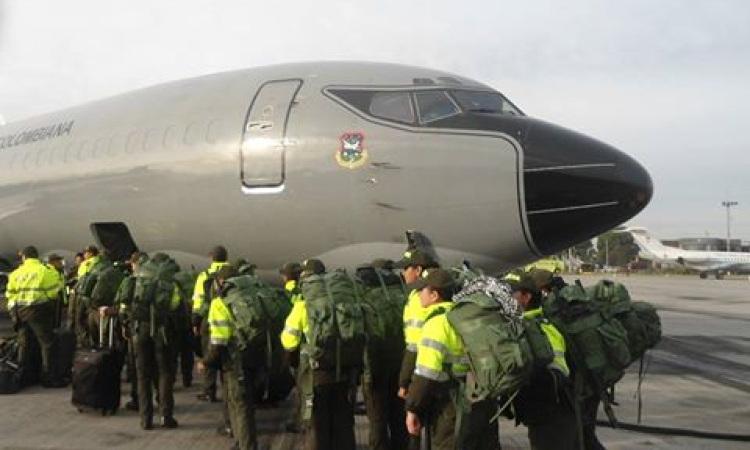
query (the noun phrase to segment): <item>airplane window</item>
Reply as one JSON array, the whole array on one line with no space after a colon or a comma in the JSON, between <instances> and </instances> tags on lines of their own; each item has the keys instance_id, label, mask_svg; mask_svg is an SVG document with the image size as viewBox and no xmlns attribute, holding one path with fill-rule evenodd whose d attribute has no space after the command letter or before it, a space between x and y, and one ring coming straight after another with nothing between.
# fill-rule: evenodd
<instances>
[{"instance_id":1,"label":"airplane window","mask_svg":"<svg viewBox=\"0 0 750 450\"><path fill-rule=\"evenodd\" d=\"M420 123L425 124L448 117L461 113L459 109L450 97L443 91L423 91L421 92L416 92L415 95L419 113Z\"/></svg>"},{"instance_id":2,"label":"airplane window","mask_svg":"<svg viewBox=\"0 0 750 450\"><path fill-rule=\"evenodd\" d=\"M369 112L374 116L381 118L409 124L414 123L414 115L408 92L375 92L372 96L369 108Z\"/></svg>"},{"instance_id":3,"label":"airplane window","mask_svg":"<svg viewBox=\"0 0 750 450\"><path fill-rule=\"evenodd\" d=\"M508 101L502 94L494 92L468 91L460 90L455 90L450 92L464 111L475 113L503 114L510 115L523 115L521 111Z\"/></svg>"}]
</instances>

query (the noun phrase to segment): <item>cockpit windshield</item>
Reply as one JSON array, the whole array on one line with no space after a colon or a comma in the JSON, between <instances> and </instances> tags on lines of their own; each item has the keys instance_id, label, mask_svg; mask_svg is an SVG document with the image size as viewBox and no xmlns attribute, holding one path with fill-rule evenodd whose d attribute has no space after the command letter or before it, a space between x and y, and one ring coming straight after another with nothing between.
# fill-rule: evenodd
<instances>
[{"instance_id":1,"label":"cockpit windshield","mask_svg":"<svg viewBox=\"0 0 750 450\"><path fill-rule=\"evenodd\" d=\"M454 90L451 93L461 107L463 111L475 113L501 114L512 115L524 115L518 109L505 98L502 94L494 92L478 91Z\"/></svg>"},{"instance_id":2,"label":"cockpit windshield","mask_svg":"<svg viewBox=\"0 0 750 450\"><path fill-rule=\"evenodd\" d=\"M427 127L436 127L444 125L447 120L469 114L489 114L523 116L523 113L501 94L497 92L462 89L398 89L390 90L343 88L337 88L326 91L367 116L403 125Z\"/></svg>"}]
</instances>

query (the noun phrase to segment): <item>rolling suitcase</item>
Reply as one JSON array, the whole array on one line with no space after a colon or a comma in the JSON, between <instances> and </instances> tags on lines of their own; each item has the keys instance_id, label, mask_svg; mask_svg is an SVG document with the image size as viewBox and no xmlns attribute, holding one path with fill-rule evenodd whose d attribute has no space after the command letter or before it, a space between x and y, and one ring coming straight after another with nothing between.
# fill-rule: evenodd
<instances>
[{"instance_id":1,"label":"rolling suitcase","mask_svg":"<svg viewBox=\"0 0 750 450\"><path fill-rule=\"evenodd\" d=\"M2 356L0 359L0 394L14 394L21 390L22 386L22 381L23 371L17 361L18 353L18 345L15 340L9 341L2 347Z\"/></svg>"},{"instance_id":2,"label":"rolling suitcase","mask_svg":"<svg viewBox=\"0 0 750 450\"><path fill-rule=\"evenodd\" d=\"M50 368L52 379L59 385L66 385L71 382L72 368L75 356L76 339L74 331L68 328L58 328L52 331L54 338L50 354L51 359L50 364Z\"/></svg>"},{"instance_id":3,"label":"rolling suitcase","mask_svg":"<svg viewBox=\"0 0 750 450\"><path fill-rule=\"evenodd\" d=\"M56 326L53 332L53 341L50 356L50 367L51 377L55 385L62 387L70 383L72 374L72 368L74 360L76 347L76 339L74 330L70 328L62 326L61 314L62 306L62 302L58 301L56 305Z\"/></svg>"},{"instance_id":4,"label":"rolling suitcase","mask_svg":"<svg viewBox=\"0 0 750 450\"><path fill-rule=\"evenodd\" d=\"M109 320L109 339L107 347L80 350L75 353L75 359L73 369L72 403L80 412L95 411L104 415L116 413L120 405L120 381L121 359L114 348L113 344L114 338L114 320ZM104 343L104 337L107 320L102 320L100 324L100 342Z\"/></svg>"}]
</instances>

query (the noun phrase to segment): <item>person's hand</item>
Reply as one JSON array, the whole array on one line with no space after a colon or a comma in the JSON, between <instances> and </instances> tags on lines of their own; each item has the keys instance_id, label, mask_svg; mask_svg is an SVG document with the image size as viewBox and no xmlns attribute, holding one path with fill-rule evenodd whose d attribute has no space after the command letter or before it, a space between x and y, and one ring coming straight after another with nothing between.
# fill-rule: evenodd
<instances>
[{"instance_id":1,"label":"person's hand","mask_svg":"<svg viewBox=\"0 0 750 450\"><path fill-rule=\"evenodd\" d=\"M405 400L408 395L408 391L407 388L403 387L400 387L397 394L399 398L403 399Z\"/></svg>"},{"instance_id":2,"label":"person's hand","mask_svg":"<svg viewBox=\"0 0 750 450\"><path fill-rule=\"evenodd\" d=\"M421 431L422 425L420 421L418 416L412 412L407 412L406 421L406 426L409 433L410 434L415 436L419 436Z\"/></svg>"},{"instance_id":3,"label":"person's hand","mask_svg":"<svg viewBox=\"0 0 750 450\"><path fill-rule=\"evenodd\" d=\"M200 331L199 327L195 326L192 328L194 336L200 336Z\"/></svg>"},{"instance_id":4,"label":"person's hand","mask_svg":"<svg viewBox=\"0 0 750 450\"><path fill-rule=\"evenodd\" d=\"M205 365L201 359L198 359L196 363L196 367L199 374L202 374L206 369Z\"/></svg>"},{"instance_id":5,"label":"person's hand","mask_svg":"<svg viewBox=\"0 0 750 450\"><path fill-rule=\"evenodd\" d=\"M99 308L99 313L101 317L112 316L114 315L114 308L113 308L106 306L102 306L100 307Z\"/></svg>"}]
</instances>

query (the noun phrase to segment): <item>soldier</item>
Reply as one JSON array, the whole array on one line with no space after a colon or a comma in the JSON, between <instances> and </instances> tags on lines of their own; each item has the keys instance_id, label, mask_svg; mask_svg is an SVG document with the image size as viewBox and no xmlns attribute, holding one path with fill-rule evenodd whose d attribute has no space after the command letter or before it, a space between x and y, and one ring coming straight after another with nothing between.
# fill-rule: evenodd
<instances>
[{"instance_id":1,"label":"soldier","mask_svg":"<svg viewBox=\"0 0 750 450\"><path fill-rule=\"evenodd\" d=\"M67 298L65 284L64 259L59 255L54 253L47 256L47 266L52 269L57 278L58 283L63 286L58 293L58 297L52 300L55 317L54 318L54 327L61 327L63 320L63 312L67 305Z\"/></svg>"},{"instance_id":2,"label":"soldier","mask_svg":"<svg viewBox=\"0 0 750 450\"><path fill-rule=\"evenodd\" d=\"M469 370L468 359L460 337L449 323L446 314L453 306L451 302L456 286L450 273L441 269L430 269L412 285L419 294L424 311L424 319L413 378L406 401L406 425L410 434L419 435L423 427L427 425L432 447L438 449L452 450L458 448L459 441L455 427L457 412L452 398L458 387L456 379L464 379Z\"/></svg>"},{"instance_id":3,"label":"soldier","mask_svg":"<svg viewBox=\"0 0 750 450\"><path fill-rule=\"evenodd\" d=\"M357 276L363 286L363 304L373 308L383 329L384 337L381 342L373 342L372 336L368 344L362 386L368 419L370 424L369 443L371 450L405 450L408 445L408 434L405 427L404 401L398 395L400 369L405 345L404 341L402 317L406 296L403 283L398 274L393 272L393 261L378 259L357 269Z\"/></svg>"},{"instance_id":4,"label":"soldier","mask_svg":"<svg viewBox=\"0 0 750 450\"><path fill-rule=\"evenodd\" d=\"M221 370L226 388L224 401L228 407L232 433L237 441L233 449L244 450L257 449L257 442L254 397L254 389L256 374L250 358L238 349L237 337L237 327L233 316L224 299L233 287L228 281L239 274L232 266L224 266L215 273L215 295L211 301L208 319L210 323L210 347L205 357L198 361L198 368L200 372L211 366Z\"/></svg>"},{"instance_id":5,"label":"soldier","mask_svg":"<svg viewBox=\"0 0 750 450\"><path fill-rule=\"evenodd\" d=\"M403 319L405 345L399 378L398 397L406 399L414 371L417 354L417 350L420 339L422 326L424 322L424 310L421 304L418 290L412 290L409 294L407 303L404 308ZM396 263L394 267L402 270L402 277L407 286L417 281L425 269L438 267L438 263L426 252L416 249L408 249L401 260ZM420 447L419 436L409 435L409 448L415 450Z\"/></svg>"},{"instance_id":6,"label":"soldier","mask_svg":"<svg viewBox=\"0 0 750 450\"><path fill-rule=\"evenodd\" d=\"M282 284L292 306L302 299L299 287L299 279L302 271L302 267L299 263L291 262L283 265L279 272L282 278ZM296 433L301 431L301 419L300 415L303 399L300 387L299 374L299 367L296 367L294 372L297 388L295 391L295 398L296 402L292 409L290 419L284 424L286 432ZM294 365L298 366L299 352L297 351L292 359L294 360Z\"/></svg>"},{"instance_id":7,"label":"soldier","mask_svg":"<svg viewBox=\"0 0 750 450\"><path fill-rule=\"evenodd\" d=\"M202 350L205 355L209 348L210 342L209 324L207 318L210 306L211 298L211 289L215 273L221 268L229 265L228 260L228 253L225 247L218 245L213 248L209 254L212 260L211 265L198 276L193 292L193 300L192 317L193 331L195 335L200 337ZM217 402L217 384L218 372L212 368L206 368L204 375L203 393L198 394L198 399L202 401Z\"/></svg>"},{"instance_id":8,"label":"soldier","mask_svg":"<svg viewBox=\"0 0 750 450\"><path fill-rule=\"evenodd\" d=\"M156 253L153 258L139 267L132 305L127 312L130 318L130 332L134 339L138 384L138 403L142 429L149 430L153 428L153 379L158 378L159 406L162 426L166 428L176 428L178 423L173 416L174 404L173 389L176 370L176 336L174 322L174 315L180 303L180 295L173 276L180 269L166 254Z\"/></svg>"},{"instance_id":9,"label":"soldier","mask_svg":"<svg viewBox=\"0 0 750 450\"><path fill-rule=\"evenodd\" d=\"M535 279L525 273L519 276L510 276L506 279L512 288L514 297L523 310L525 319L537 321L554 351L555 356L553 361L545 370L536 370L527 386L522 387L514 402L515 417L526 425L532 450L579 450L577 435L577 423L573 407L569 378L570 372L565 358L566 346L565 340L557 328L544 317L541 306L542 298Z\"/></svg>"},{"instance_id":10,"label":"soldier","mask_svg":"<svg viewBox=\"0 0 750 450\"><path fill-rule=\"evenodd\" d=\"M131 385L131 400L126 403L126 409L134 411L139 411L137 368L136 370L135 342L134 337L131 332L134 328L133 319L131 316L132 305L137 279L136 275L141 265L148 261L148 254L141 252L134 252L128 261L130 268L130 276L123 281L116 295L115 300L116 309L105 308L104 315L114 315L119 313L120 318L123 325L123 336L127 342L127 368L128 379Z\"/></svg>"},{"instance_id":11,"label":"soldier","mask_svg":"<svg viewBox=\"0 0 750 450\"><path fill-rule=\"evenodd\" d=\"M50 351L53 341L54 307L52 301L57 298L59 292L63 287L56 272L39 261L39 253L35 246L29 246L20 251L22 264L10 274L6 292L9 313L14 323L14 328L18 331L19 353L19 360L23 363L26 359L26 353L32 338L38 341L42 359L42 363L40 380L45 387L58 387L61 383L57 380L53 380L50 371Z\"/></svg>"},{"instance_id":12,"label":"soldier","mask_svg":"<svg viewBox=\"0 0 750 450\"><path fill-rule=\"evenodd\" d=\"M352 384L357 381L339 379L338 374L327 369L312 367L303 347L303 355L300 359L300 370L302 374L298 378L299 382L298 386L303 386L304 399L311 398L311 405L305 404L306 411L311 411L306 437L306 450L355 450L353 396ZM306 300L303 296L301 301L296 302L285 323L285 328L281 335L282 344L287 352L295 352L304 340L310 342L307 335L312 328L307 310ZM303 284L306 277L325 274L325 266L320 260L311 259L304 262L300 279ZM312 397L306 390L308 385L312 385Z\"/></svg>"},{"instance_id":13,"label":"soldier","mask_svg":"<svg viewBox=\"0 0 750 450\"><path fill-rule=\"evenodd\" d=\"M84 278L91 270L95 266L100 262L99 250L96 246L90 245L83 250L84 260L78 267L76 288L74 294L75 299L73 303L73 324L76 334L77 346L82 347L92 345L92 338L88 318L90 303L88 296L91 292L85 292L87 288Z\"/></svg>"}]
</instances>

